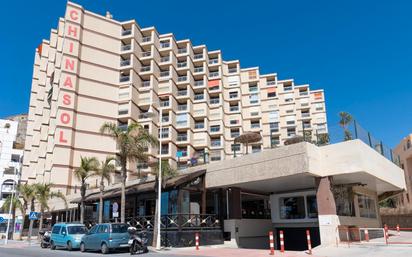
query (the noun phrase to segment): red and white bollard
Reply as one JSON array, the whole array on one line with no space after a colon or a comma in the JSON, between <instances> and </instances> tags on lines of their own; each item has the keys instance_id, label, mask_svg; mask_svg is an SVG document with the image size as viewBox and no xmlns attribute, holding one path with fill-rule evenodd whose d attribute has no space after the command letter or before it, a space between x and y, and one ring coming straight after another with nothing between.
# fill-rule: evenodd
<instances>
[{"instance_id":1,"label":"red and white bollard","mask_svg":"<svg viewBox=\"0 0 412 257\"><path fill-rule=\"evenodd\" d=\"M312 248L311 244L310 231L308 230L306 230L307 240L308 248L308 252L311 256L312 252Z\"/></svg>"},{"instance_id":2,"label":"red and white bollard","mask_svg":"<svg viewBox=\"0 0 412 257\"><path fill-rule=\"evenodd\" d=\"M195 233L195 240L196 250L199 250L199 233Z\"/></svg>"},{"instance_id":3,"label":"red and white bollard","mask_svg":"<svg viewBox=\"0 0 412 257\"><path fill-rule=\"evenodd\" d=\"M274 255L274 238L273 233L271 230L269 233L270 250L270 255Z\"/></svg>"},{"instance_id":4,"label":"red and white bollard","mask_svg":"<svg viewBox=\"0 0 412 257\"><path fill-rule=\"evenodd\" d=\"M398 223L396 227L398 236L400 236L400 227Z\"/></svg>"},{"instance_id":5,"label":"red and white bollard","mask_svg":"<svg viewBox=\"0 0 412 257\"><path fill-rule=\"evenodd\" d=\"M279 234L280 242L280 249L281 253L284 253L285 248L284 247L284 234L282 230L281 229Z\"/></svg>"},{"instance_id":6,"label":"red and white bollard","mask_svg":"<svg viewBox=\"0 0 412 257\"><path fill-rule=\"evenodd\" d=\"M367 227L366 226L365 230L364 234L365 232L365 238L366 242L369 242L369 235Z\"/></svg>"}]
</instances>

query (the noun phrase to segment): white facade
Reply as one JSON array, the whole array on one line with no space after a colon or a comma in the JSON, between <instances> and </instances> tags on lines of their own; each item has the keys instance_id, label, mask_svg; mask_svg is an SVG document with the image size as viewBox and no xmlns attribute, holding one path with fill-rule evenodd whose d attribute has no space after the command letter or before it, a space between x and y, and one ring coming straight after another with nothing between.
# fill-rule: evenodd
<instances>
[{"instance_id":1,"label":"white facade","mask_svg":"<svg viewBox=\"0 0 412 257\"><path fill-rule=\"evenodd\" d=\"M18 124L18 122L7 120L0 120L0 207L2 206L7 197L15 193L15 190L20 177L21 165L22 158L23 154L23 150L13 148L16 139ZM6 218L3 214L2 216Z\"/></svg>"}]
</instances>

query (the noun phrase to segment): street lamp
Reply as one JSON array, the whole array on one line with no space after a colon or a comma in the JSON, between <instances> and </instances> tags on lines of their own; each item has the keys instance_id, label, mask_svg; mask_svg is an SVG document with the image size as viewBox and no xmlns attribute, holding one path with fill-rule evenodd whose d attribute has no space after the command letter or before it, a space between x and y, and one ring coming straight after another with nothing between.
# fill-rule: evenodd
<instances>
[{"instance_id":1,"label":"street lamp","mask_svg":"<svg viewBox=\"0 0 412 257\"><path fill-rule=\"evenodd\" d=\"M13 179L12 192L10 200L9 213L8 218L6 232L6 236L5 243L7 246L8 242L10 227L10 220L12 215L13 201L15 189L15 181L17 173L17 169L18 168L14 167L14 175ZM14 220L13 223L14 225Z\"/></svg>"},{"instance_id":2,"label":"street lamp","mask_svg":"<svg viewBox=\"0 0 412 257\"><path fill-rule=\"evenodd\" d=\"M156 228L153 228L157 231L156 244L156 249L159 250L161 249L161 200L161 196L162 166L161 154L162 146L162 110L159 103L159 155L158 160L159 158L158 175L158 207L157 205L158 209L157 217L155 217L157 220L157 224ZM152 105L147 112L153 116L154 116L154 113L152 109Z\"/></svg>"}]
</instances>

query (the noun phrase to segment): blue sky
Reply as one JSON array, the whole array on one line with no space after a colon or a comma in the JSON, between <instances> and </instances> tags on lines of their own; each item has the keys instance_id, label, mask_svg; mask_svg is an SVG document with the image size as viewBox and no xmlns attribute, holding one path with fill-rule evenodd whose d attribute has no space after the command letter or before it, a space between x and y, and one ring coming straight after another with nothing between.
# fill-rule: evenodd
<instances>
[{"instance_id":1,"label":"blue sky","mask_svg":"<svg viewBox=\"0 0 412 257\"><path fill-rule=\"evenodd\" d=\"M135 19L141 27L156 26L160 33L174 33L178 39L190 38L194 44L206 44L209 49L221 49L225 60L239 59L242 67L259 66L263 73L277 72L281 79L294 78L297 84L309 83L313 89L323 88L326 93L329 126L336 126L338 111L348 111L367 129L390 146L396 145L402 137L412 132L412 62L412 1L362 1L356 0L334 1L327 0L249 1L197 1L181 0L177 1L75 0L89 10L103 14L109 9L117 20ZM2 4L3 13L0 17L3 61L0 71L2 95L0 103L0 117L28 111L29 96L35 47L45 38L49 37L50 29L56 27L58 18L64 15L66 1L54 0L37 1L8 1Z\"/></svg>"}]
</instances>

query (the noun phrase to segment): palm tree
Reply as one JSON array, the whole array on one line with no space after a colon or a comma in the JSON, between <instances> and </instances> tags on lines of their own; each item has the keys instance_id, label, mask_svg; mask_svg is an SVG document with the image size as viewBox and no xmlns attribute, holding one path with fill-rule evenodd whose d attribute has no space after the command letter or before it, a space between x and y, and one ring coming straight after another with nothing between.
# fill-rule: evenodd
<instances>
[{"instance_id":1,"label":"palm tree","mask_svg":"<svg viewBox=\"0 0 412 257\"><path fill-rule=\"evenodd\" d=\"M99 223L102 223L103 219L103 197L104 187L105 187L104 183L105 179L109 184L111 179L111 173L112 175L115 171L115 165L111 164L111 162L115 160L115 157L108 156L105 160L101 162L99 169L96 170L94 174L95 175L99 177L100 177L100 187L99 208Z\"/></svg>"},{"instance_id":2,"label":"palm tree","mask_svg":"<svg viewBox=\"0 0 412 257\"><path fill-rule=\"evenodd\" d=\"M84 222L85 203L84 205L85 200L87 185L86 181L89 177L93 176L95 171L97 171L99 167L99 163L97 159L94 157L81 157L81 162L80 167L79 167L74 170L74 175L81 183L80 193L81 193L80 217L80 223L84 223Z\"/></svg>"},{"instance_id":3,"label":"palm tree","mask_svg":"<svg viewBox=\"0 0 412 257\"><path fill-rule=\"evenodd\" d=\"M10 209L10 205L13 205L11 206L12 210L12 219L10 220L14 221L10 223L12 230L9 229L9 233L14 230L13 228L16 215L16 209L19 209L23 214L23 206L19 198L15 195L11 196L8 196L2 206L3 212L8 213ZM6 235L7 237L10 235Z\"/></svg>"},{"instance_id":4,"label":"palm tree","mask_svg":"<svg viewBox=\"0 0 412 257\"><path fill-rule=\"evenodd\" d=\"M34 185L25 184L21 184L18 186L18 190L19 194L23 201L22 222L22 230L24 227L26 215L29 205L30 204L32 204L32 202L35 196L35 189ZM20 233L20 241L22 238L22 233ZM31 227L33 225L32 220L30 223ZM32 235L29 235L29 239L31 236Z\"/></svg>"},{"instance_id":5,"label":"palm tree","mask_svg":"<svg viewBox=\"0 0 412 257\"><path fill-rule=\"evenodd\" d=\"M106 122L101 126L100 133L108 135L112 137L116 140L118 149L118 160L120 164L121 168L121 176L122 180L121 189L121 222L124 223L125 221L125 191L127 176L127 161L138 161L145 162L148 160L148 156L145 152L145 149L150 146L156 146L157 140L154 136L150 135L140 124L134 122L130 124L126 130L123 130L114 123L110 123Z\"/></svg>"},{"instance_id":6,"label":"palm tree","mask_svg":"<svg viewBox=\"0 0 412 257\"><path fill-rule=\"evenodd\" d=\"M352 137L351 133L348 129L349 124L352 122L353 118L350 113L344 112L340 112L339 114L340 118L339 125L343 128L344 132L344 141L347 141L352 139Z\"/></svg>"},{"instance_id":7,"label":"palm tree","mask_svg":"<svg viewBox=\"0 0 412 257\"><path fill-rule=\"evenodd\" d=\"M162 188L165 188L166 184L166 181L170 178L175 177L178 173L177 171L170 166L168 161L166 160L162 160L162 183ZM156 247L157 229L156 231L157 223L157 218L159 214L160 216L160 211L158 207L158 198L156 197L155 209L154 222L153 236L152 245L154 247ZM158 162L151 164L152 168L152 174L155 175L155 189L156 195L158 194L159 172L159 166L159 162Z\"/></svg>"},{"instance_id":8,"label":"palm tree","mask_svg":"<svg viewBox=\"0 0 412 257\"><path fill-rule=\"evenodd\" d=\"M43 224L43 215L45 210L49 210L48 201L54 198L59 198L63 200L67 209L67 202L65 196L60 192L53 192L52 189L53 185L52 183L44 184L39 183L34 185L35 187L35 197L38 202L40 206L40 215L39 228L39 232L42 228Z\"/></svg>"}]
</instances>

